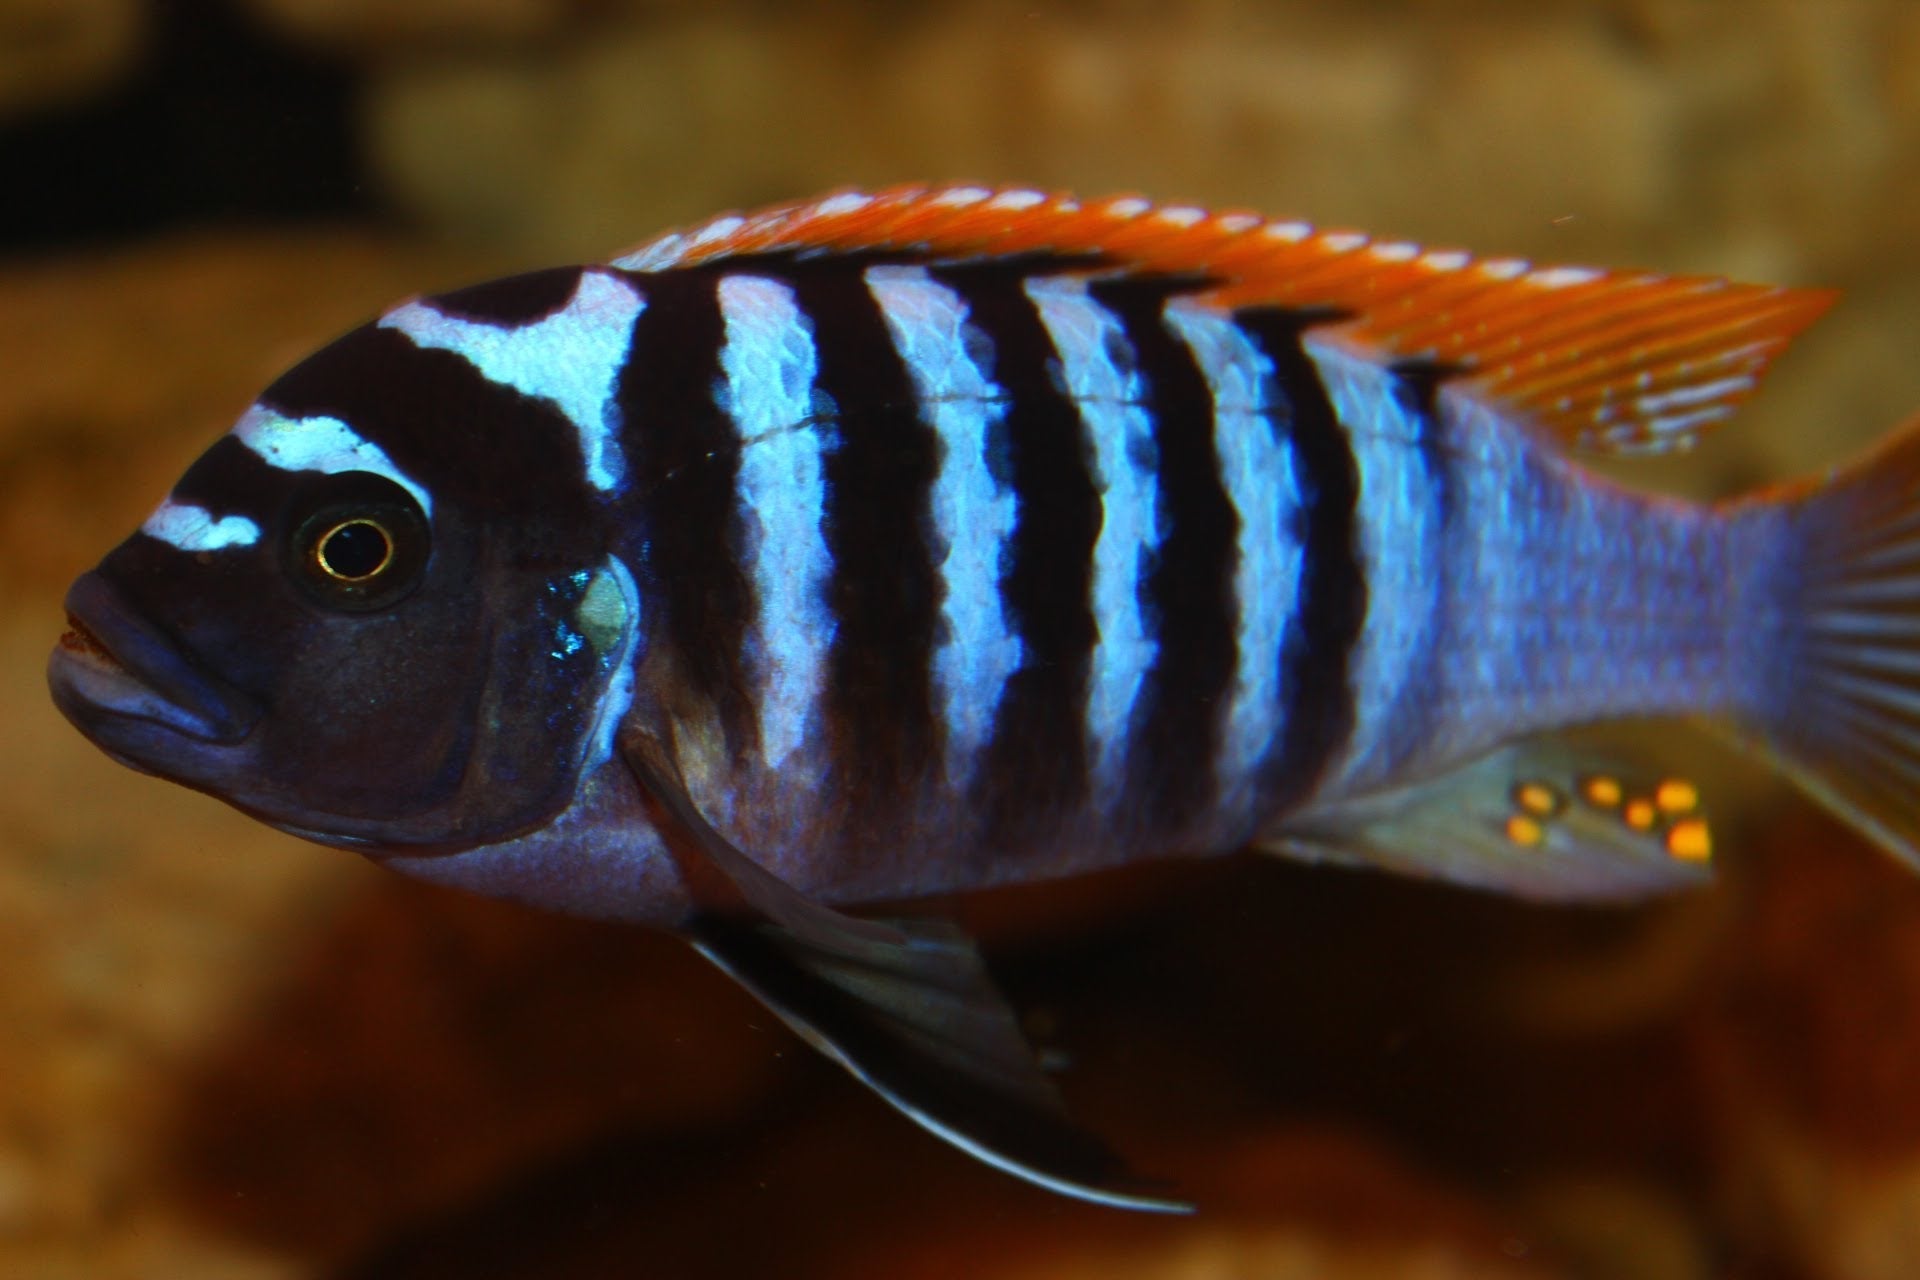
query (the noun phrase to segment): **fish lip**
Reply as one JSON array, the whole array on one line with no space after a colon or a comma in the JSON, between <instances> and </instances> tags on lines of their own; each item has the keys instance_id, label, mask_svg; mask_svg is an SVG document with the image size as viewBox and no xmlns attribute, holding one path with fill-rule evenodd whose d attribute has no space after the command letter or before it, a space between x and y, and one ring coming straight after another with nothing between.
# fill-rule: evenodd
<instances>
[{"instance_id":1,"label":"fish lip","mask_svg":"<svg viewBox=\"0 0 1920 1280\"><path fill-rule=\"evenodd\" d=\"M54 699L64 713L83 729L113 719L145 721L206 744L229 745L244 740L260 717L260 708L252 699L199 669L174 641L141 616L114 585L96 571L83 575L70 589L65 604L69 626L50 658L48 676Z\"/></svg>"}]
</instances>

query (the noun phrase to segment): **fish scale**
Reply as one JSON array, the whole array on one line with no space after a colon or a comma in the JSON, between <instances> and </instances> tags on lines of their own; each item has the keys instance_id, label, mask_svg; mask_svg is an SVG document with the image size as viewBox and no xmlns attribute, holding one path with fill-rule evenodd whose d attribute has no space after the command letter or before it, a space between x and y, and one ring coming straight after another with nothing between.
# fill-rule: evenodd
<instances>
[{"instance_id":1,"label":"fish scale","mask_svg":"<svg viewBox=\"0 0 1920 1280\"><path fill-rule=\"evenodd\" d=\"M1698 790L1670 761L1605 758L1561 731L1624 716L1698 716L1751 746L1864 835L1920 866L1920 427L1833 475L1711 506L1637 494L1589 473L1570 456L1682 449L1729 415L1830 295L1702 278L1535 266L1232 212L966 186L851 193L711 220L605 264L558 268L399 304L276 379L130 538L75 584L49 678L60 709L114 756L415 876L566 911L675 928L796 1030L930 1132L1042 1187L1115 1207L1180 1209L1073 1125L969 941L938 918L858 919L835 906L1058 876L1155 857L1255 847L1551 900L1614 900L1701 883L1715 851Z\"/></svg>"}]
</instances>

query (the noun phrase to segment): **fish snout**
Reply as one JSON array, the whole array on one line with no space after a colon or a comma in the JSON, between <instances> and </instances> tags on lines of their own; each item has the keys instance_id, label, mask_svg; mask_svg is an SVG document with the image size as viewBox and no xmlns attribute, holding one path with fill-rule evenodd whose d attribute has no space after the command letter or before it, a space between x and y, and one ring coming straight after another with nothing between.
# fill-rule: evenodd
<instances>
[{"instance_id":1,"label":"fish snout","mask_svg":"<svg viewBox=\"0 0 1920 1280\"><path fill-rule=\"evenodd\" d=\"M199 668L176 641L144 617L107 578L95 570L77 579L64 602L69 626L49 658L48 679L53 699L63 714L88 736L98 738L102 729L120 721L142 721L207 744L226 745L244 740L262 715L257 701Z\"/></svg>"}]
</instances>

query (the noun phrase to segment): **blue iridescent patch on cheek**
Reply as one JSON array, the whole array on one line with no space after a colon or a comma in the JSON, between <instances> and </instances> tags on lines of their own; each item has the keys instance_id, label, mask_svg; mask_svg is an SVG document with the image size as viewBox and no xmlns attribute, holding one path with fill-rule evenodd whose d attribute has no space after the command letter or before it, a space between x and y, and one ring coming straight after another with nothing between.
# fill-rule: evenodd
<instances>
[{"instance_id":1,"label":"blue iridescent patch on cheek","mask_svg":"<svg viewBox=\"0 0 1920 1280\"><path fill-rule=\"evenodd\" d=\"M546 582L539 623L547 657L557 664L579 664L579 674L602 673L621 659L632 608L612 574L580 569Z\"/></svg>"},{"instance_id":2,"label":"blue iridescent patch on cheek","mask_svg":"<svg viewBox=\"0 0 1920 1280\"><path fill-rule=\"evenodd\" d=\"M549 614L552 620L548 656L557 662L566 662L588 647L588 639L575 625L575 613L588 588L592 576L589 571L580 570L549 582L546 587Z\"/></svg>"},{"instance_id":3,"label":"blue iridescent patch on cheek","mask_svg":"<svg viewBox=\"0 0 1920 1280\"><path fill-rule=\"evenodd\" d=\"M631 665L638 603L631 576L611 558L602 569L573 571L544 580L535 601L535 614L525 635L525 659L539 668L527 674L546 691L545 725L554 734L584 730L590 741L589 760L603 760L611 746L610 735L631 699Z\"/></svg>"}]
</instances>

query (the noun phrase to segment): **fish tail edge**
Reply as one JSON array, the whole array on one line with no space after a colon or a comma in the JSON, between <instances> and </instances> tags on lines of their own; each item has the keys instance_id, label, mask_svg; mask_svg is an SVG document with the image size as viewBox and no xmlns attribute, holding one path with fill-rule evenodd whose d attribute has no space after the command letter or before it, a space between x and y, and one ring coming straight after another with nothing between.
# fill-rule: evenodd
<instances>
[{"instance_id":1,"label":"fish tail edge","mask_svg":"<svg viewBox=\"0 0 1920 1280\"><path fill-rule=\"evenodd\" d=\"M1736 737L1762 751L1806 792L1862 835L1920 871L1920 415L1916 415L1864 456L1813 481L1743 500L1731 512L1744 545L1732 638Z\"/></svg>"}]
</instances>

